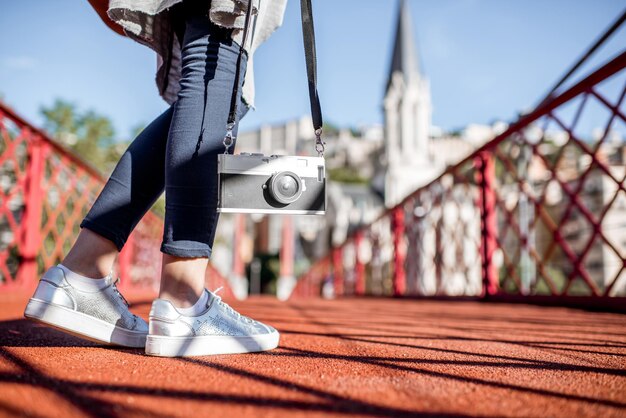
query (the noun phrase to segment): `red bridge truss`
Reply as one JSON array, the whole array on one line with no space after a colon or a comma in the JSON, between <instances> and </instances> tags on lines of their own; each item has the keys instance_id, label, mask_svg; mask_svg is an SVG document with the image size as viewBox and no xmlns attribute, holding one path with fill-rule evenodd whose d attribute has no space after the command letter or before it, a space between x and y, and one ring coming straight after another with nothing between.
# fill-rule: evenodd
<instances>
[{"instance_id":1,"label":"red bridge truss","mask_svg":"<svg viewBox=\"0 0 626 418\"><path fill-rule=\"evenodd\" d=\"M80 229L79 225L103 186L106 179L96 170L42 131L32 126L4 104L0 103L0 291L20 287L33 287L41 274L49 267L59 262L72 245ZM157 290L160 274L161 253L159 249L163 228L163 220L157 215L149 211L133 231L118 258L116 270L120 276L122 286ZM225 279L210 265L205 276L210 288L226 284Z\"/></svg>"},{"instance_id":2,"label":"red bridge truss","mask_svg":"<svg viewBox=\"0 0 626 418\"><path fill-rule=\"evenodd\" d=\"M522 116L505 131L383 214L371 224L359 229L301 277L292 295L298 297L324 294L441 297L468 297L511 300L519 299L550 303L626 307L626 147L626 107L624 100L626 89L626 53L623 53L564 92L545 101L535 111Z\"/></svg>"}]
</instances>

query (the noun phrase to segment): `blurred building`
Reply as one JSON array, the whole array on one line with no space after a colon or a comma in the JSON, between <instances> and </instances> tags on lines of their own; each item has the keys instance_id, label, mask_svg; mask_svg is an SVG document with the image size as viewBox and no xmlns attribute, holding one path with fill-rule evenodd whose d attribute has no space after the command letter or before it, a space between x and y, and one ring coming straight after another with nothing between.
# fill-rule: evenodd
<instances>
[{"instance_id":1,"label":"blurred building","mask_svg":"<svg viewBox=\"0 0 626 418\"><path fill-rule=\"evenodd\" d=\"M500 122L492 126L472 124L455 134L443 132L431 124L431 98L429 81L421 69L407 1L401 1L395 31L392 56L383 103L384 125L363 126L356 129L337 129L325 127L327 183L327 216L272 216L254 215L247 218L237 235L245 238L235 240L238 248L230 247L235 215L222 214L214 251L213 263L226 274L230 274L237 263L249 263L254 254L287 254L292 260L281 260L281 275L287 293L298 272L308 267L308 261L324 256L332 245L342 243L351 232L360 225L371 223L387 208L394 206L419 187L427 184L435 178L449 165L454 164L507 127ZM237 142L237 152L260 152L266 155L315 155L312 123L309 116L279 124L262 126L257 130L240 133ZM436 272L420 269L419 273L425 277L434 277ZM457 211L457 206L443 210L447 213ZM475 202L467 200L464 205L472 206Z\"/></svg>"}]
</instances>

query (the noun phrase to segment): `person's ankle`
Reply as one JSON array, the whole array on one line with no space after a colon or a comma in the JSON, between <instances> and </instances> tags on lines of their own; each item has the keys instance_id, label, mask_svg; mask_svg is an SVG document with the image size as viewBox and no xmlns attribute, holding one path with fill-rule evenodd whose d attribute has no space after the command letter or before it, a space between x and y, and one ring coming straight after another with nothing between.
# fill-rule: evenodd
<instances>
[{"instance_id":1,"label":"person's ankle","mask_svg":"<svg viewBox=\"0 0 626 418\"><path fill-rule=\"evenodd\" d=\"M183 309L192 307L199 300L202 295L202 292L197 293L190 289L183 291L172 291L168 289L161 289L159 296L160 299L163 299L168 301L174 305L174 307Z\"/></svg>"},{"instance_id":2,"label":"person's ankle","mask_svg":"<svg viewBox=\"0 0 626 418\"><path fill-rule=\"evenodd\" d=\"M66 259L59 263L66 267L72 271L76 273L89 278L98 279L106 276L111 273L111 268L108 269L101 265L96 262L88 263L80 262L76 260L66 258Z\"/></svg>"},{"instance_id":3,"label":"person's ankle","mask_svg":"<svg viewBox=\"0 0 626 418\"><path fill-rule=\"evenodd\" d=\"M198 316L203 313L206 309L208 305L209 299L208 293L203 290L200 296L191 304L189 304L189 300L180 301L174 302L168 299L174 306L179 313L186 316ZM181 304L187 305L189 306L181 306Z\"/></svg>"}]
</instances>

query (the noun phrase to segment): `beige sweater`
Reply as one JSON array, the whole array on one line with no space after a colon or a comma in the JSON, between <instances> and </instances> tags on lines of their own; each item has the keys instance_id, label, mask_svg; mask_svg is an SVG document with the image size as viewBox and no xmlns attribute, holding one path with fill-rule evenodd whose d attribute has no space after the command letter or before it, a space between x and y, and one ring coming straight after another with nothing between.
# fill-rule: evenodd
<instances>
[{"instance_id":1,"label":"beige sweater","mask_svg":"<svg viewBox=\"0 0 626 418\"><path fill-rule=\"evenodd\" d=\"M111 19L122 26L129 37L153 49L157 54L157 67L156 82L161 96L169 105L175 101L179 90L179 82L181 74L181 51L169 15L169 9L183 0L109 0L108 14ZM287 0L253 0L253 16L247 42L244 47L248 54L248 63L242 92L243 100L250 106L254 107L254 70L253 55L257 47L266 40L282 23ZM235 42L241 44L248 0L212 0L209 15L212 22L220 26L234 29L232 37Z\"/></svg>"}]
</instances>

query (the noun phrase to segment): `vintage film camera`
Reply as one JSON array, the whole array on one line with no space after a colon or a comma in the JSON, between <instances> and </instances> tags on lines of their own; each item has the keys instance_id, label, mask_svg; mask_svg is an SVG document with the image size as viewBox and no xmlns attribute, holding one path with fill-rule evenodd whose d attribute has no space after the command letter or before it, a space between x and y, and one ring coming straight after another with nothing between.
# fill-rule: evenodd
<instances>
[{"instance_id":1,"label":"vintage film camera","mask_svg":"<svg viewBox=\"0 0 626 418\"><path fill-rule=\"evenodd\" d=\"M267 156L255 153L243 153L238 155L224 154L218 155L218 212L231 213L266 213L321 215L325 214L326 200L326 187L324 157L285 156L277 155Z\"/></svg>"}]
</instances>

